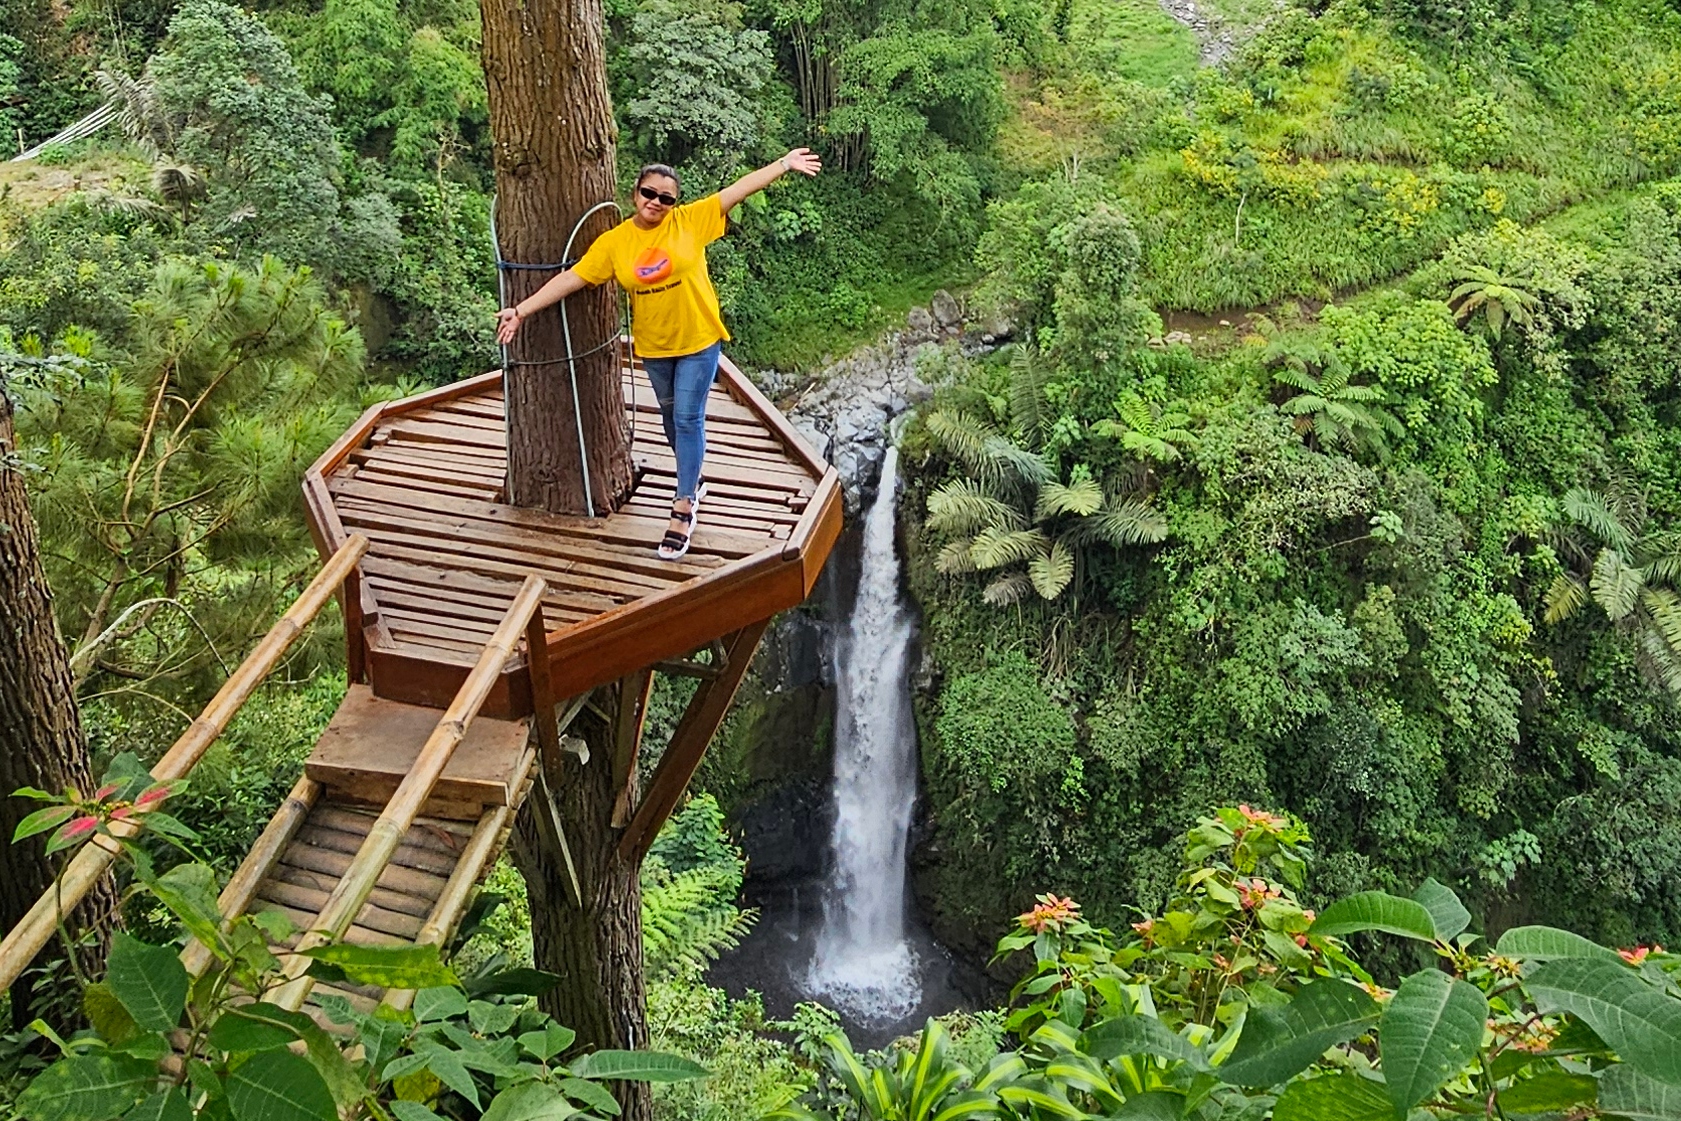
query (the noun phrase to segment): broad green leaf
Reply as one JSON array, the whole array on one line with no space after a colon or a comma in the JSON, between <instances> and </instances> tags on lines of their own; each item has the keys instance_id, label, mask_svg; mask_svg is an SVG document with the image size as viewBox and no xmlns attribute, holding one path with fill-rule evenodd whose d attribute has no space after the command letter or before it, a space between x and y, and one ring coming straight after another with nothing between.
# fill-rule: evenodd
<instances>
[{"instance_id":1,"label":"broad green leaf","mask_svg":"<svg viewBox=\"0 0 1681 1121\"><path fill-rule=\"evenodd\" d=\"M1338 900L1320 914L1310 928L1311 933L1329 936L1338 936L1374 930L1434 942L1436 931L1435 921L1430 911L1419 901L1399 897L1380 891L1366 891Z\"/></svg>"},{"instance_id":2,"label":"broad green leaf","mask_svg":"<svg viewBox=\"0 0 1681 1121\"><path fill-rule=\"evenodd\" d=\"M441 962L438 947L407 945L370 946L339 943L317 947L304 952L307 957L339 967L352 982L384 988L423 989L458 985L455 973Z\"/></svg>"},{"instance_id":3,"label":"broad green leaf","mask_svg":"<svg viewBox=\"0 0 1681 1121\"><path fill-rule=\"evenodd\" d=\"M1402 1114L1428 1099L1479 1054L1488 1007L1487 999L1475 986L1432 968L1406 977L1383 1011L1379 1031L1382 1065L1391 1102Z\"/></svg>"},{"instance_id":4,"label":"broad green leaf","mask_svg":"<svg viewBox=\"0 0 1681 1121\"><path fill-rule=\"evenodd\" d=\"M13 1103L17 1116L25 1121L103 1121L118 1116L153 1090L158 1079L155 1064L131 1057L103 1052L60 1060L36 1076Z\"/></svg>"},{"instance_id":5,"label":"broad green leaf","mask_svg":"<svg viewBox=\"0 0 1681 1121\"><path fill-rule=\"evenodd\" d=\"M177 1086L167 1090L152 1094L123 1116L123 1121L193 1121L193 1112L183 1091Z\"/></svg>"},{"instance_id":6,"label":"broad green leaf","mask_svg":"<svg viewBox=\"0 0 1681 1121\"><path fill-rule=\"evenodd\" d=\"M1563 958L1597 958L1613 962L1620 961L1615 951L1572 932L1546 926L1527 926L1508 929L1500 936L1494 951L1501 956L1541 961Z\"/></svg>"},{"instance_id":7,"label":"broad green leaf","mask_svg":"<svg viewBox=\"0 0 1681 1121\"><path fill-rule=\"evenodd\" d=\"M1598 1106L1602 1112L1638 1121L1681 1121L1681 1087L1657 1081L1624 1064L1609 1067L1599 1079Z\"/></svg>"},{"instance_id":8,"label":"broad green leaf","mask_svg":"<svg viewBox=\"0 0 1681 1121\"><path fill-rule=\"evenodd\" d=\"M507 995L542 996L560 983L559 975L529 968L518 968L499 971L485 976L464 981L463 986L470 996Z\"/></svg>"},{"instance_id":9,"label":"broad green leaf","mask_svg":"<svg viewBox=\"0 0 1681 1121\"><path fill-rule=\"evenodd\" d=\"M230 1071L226 1079L228 1105L233 1116L240 1121L338 1121L338 1111L330 1092L318 1073L306 1060L285 1050L256 1053Z\"/></svg>"},{"instance_id":10,"label":"broad green leaf","mask_svg":"<svg viewBox=\"0 0 1681 1121\"><path fill-rule=\"evenodd\" d=\"M301 1033L280 1016L266 1015L269 1010L286 1015L284 1010L260 1003L243 1006L226 1008L211 1028L208 1038L211 1045L229 1053L252 1053L286 1048L301 1038Z\"/></svg>"},{"instance_id":11,"label":"broad green leaf","mask_svg":"<svg viewBox=\"0 0 1681 1121\"><path fill-rule=\"evenodd\" d=\"M372 1070L381 1070L399 1048L409 1030L407 1024L379 1015L376 1009L376 1014L365 1017L358 1023L357 1036Z\"/></svg>"},{"instance_id":12,"label":"broad green leaf","mask_svg":"<svg viewBox=\"0 0 1681 1121\"><path fill-rule=\"evenodd\" d=\"M31 813L20 821L11 840L14 844L24 839L58 827L70 819L76 812L76 806L49 806Z\"/></svg>"},{"instance_id":13,"label":"broad green leaf","mask_svg":"<svg viewBox=\"0 0 1681 1121\"><path fill-rule=\"evenodd\" d=\"M707 1077L710 1072L698 1063L678 1055L647 1051L603 1050L590 1053L571 1065L573 1075L599 1080L616 1080L658 1082L676 1082Z\"/></svg>"},{"instance_id":14,"label":"broad green leaf","mask_svg":"<svg viewBox=\"0 0 1681 1121\"><path fill-rule=\"evenodd\" d=\"M1453 891L1432 878L1427 878L1414 893L1413 899L1425 907L1431 916L1437 939L1443 942L1450 942L1470 925L1471 915Z\"/></svg>"},{"instance_id":15,"label":"broad green leaf","mask_svg":"<svg viewBox=\"0 0 1681 1121\"><path fill-rule=\"evenodd\" d=\"M161 835L189 842L196 842L200 840L199 834L172 816L161 812L155 812L144 815L143 821L146 829Z\"/></svg>"},{"instance_id":16,"label":"broad green leaf","mask_svg":"<svg viewBox=\"0 0 1681 1121\"><path fill-rule=\"evenodd\" d=\"M444 1121L441 1117L432 1110L417 1102L398 1100L390 1103L388 1109L400 1121Z\"/></svg>"},{"instance_id":17,"label":"broad green leaf","mask_svg":"<svg viewBox=\"0 0 1681 1121\"><path fill-rule=\"evenodd\" d=\"M1571 1073L1555 1066L1532 1077L1514 1083L1498 1094L1498 1106L1503 1113L1548 1113L1563 1112L1582 1104L1592 1104L1595 1100L1600 1081L1591 1075Z\"/></svg>"},{"instance_id":18,"label":"broad green leaf","mask_svg":"<svg viewBox=\"0 0 1681 1121\"><path fill-rule=\"evenodd\" d=\"M312 1020L300 1013L292 1013L304 1021L300 1028L306 1049L305 1057L328 1088L338 1107L347 1107L362 1100L366 1094L366 1088L357 1070L346 1057L337 1040Z\"/></svg>"},{"instance_id":19,"label":"broad green leaf","mask_svg":"<svg viewBox=\"0 0 1681 1121\"><path fill-rule=\"evenodd\" d=\"M1208 1070L1208 1062L1201 1050L1174 1032L1159 1020L1150 1016L1121 1016L1098 1024L1087 1030L1081 1038L1078 1049L1104 1062L1120 1056L1144 1055L1189 1063L1196 1070Z\"/></svg>"},{"instance_id":20,"label":"broad green leaf","mask_svg":"<svg viewBox=\"0 0 1681 1121\"><path fill-rule=\"evenodd\" d=\"M468 999L462 991L452 987L439 986L420 989L415 995L412 1010L418 1022L427 1023L465 1014L468 1009Z\"/></svg>"},{"instance_id":21,"label":"broad green leaf","mask_svg":"<svg viewBox=\"0 0 1681 1121\"><path fill-rule=\"evenodd\" d=\"M1169 1091L1151 1091L1129 1097L1118 1110L1107 1116L1128 1121L1177 1121L1183 1114L1186 1101L1184 1095Z\"/></svg>"},{"instance_id":22,"label":"broad green leaf","mask_svg":"<svg viewBox=\"0 0 1681 1121\"><path fill-rule=\"evenodd\" d=\"M121 1045L134 1037L141 1030L122 1003L104 982L89 985L83 991L82 1006L89 1022L105 1041L113 1045Z\"/></svg>"},{"instance_id":23,"label":"broad green leaf","mask_svg":"<svg viewBox=\"0 0 1681 1121\"><path fill-rule=\"evenodd\" d=\"M152 1031L166 1031L176 1026L185 1007L190 985L190 979L176 952L166 948L148 945L122 932L116 932L108 959L105 982L139 1027Z\"/></svg>"},{"instance_id":24,"label":"broad green leaf","mask_svg":"<svg viewBox=\"0 0 1681 1121\"><path fill-rule=\"evenodd\" d=\"M183 863L148 881L148 886L161 902L177 917L188 932L208 947L217 948L226 946L221 934L221 920L217 900L218 890L214 874L208 866L196 863Z\"/></svg>"},{"instance_id":25,"label":"broad green leaf","mask_svg":"<svg viewBox=\"0 0 1681 1121\"><path fill-rule=\"evenodd\" d=\"M518 1038L519 1044L540 1061L546 1062L572 1045L576 1038L576 1032L550 1021L542 1029L521 1034Z\"/></svg>"},{"instance_id":26,"label":"broad green leaf","mask_svg":"<svg viewBox=\"0 0 1681 1121\"><path fill-rule=\"evenodd\" d=\"M1568 1012L1582 1019L1627 1063L1649 1077L1673 1085L1681 1085L1681 1002L1643 980L1639 974L1620 963L1588 958L1557 959L1539 968L1524 985L1543 1013Z\"/></svg>"},{"instance_id":27,"label":"broad green leaf","mask_svg":"<svg viewBox=\"0 0 1681 1121\"><path fill-rule=\"evenodd\" d=\"M1304 985L1293 1000L1281 1008L1252 1007L1231 1056L1215 1072L1236 1086L1267 1087L1286 1081L1312 1064L1329 1048L1361 1035L1377 1022L1380 1010L1376 1002L1362 990L1339 980L1325 979Z\"/></svg>"},{"instance_id":28,"label":"broad green leaf","mask_svg":"<svg viewBox=\"0 0 1681 1121\"><path fill-rule=\"evenodd\" d=\"M557 1090L542 1083L525 1082L503 1091L497 1095L483 1115L481 1121L563 1121L579 1112Z\"/></svg>"},{"instance_id":29,"label":"broad green leaf","mask_svg":"<svg viewBox=\"0 0 1681 1121\"><path fill-rule=\"evenodd\" d=\"M424 1068L432 1073L446 1086L469 1101L476 1108L481 1108L477 1087L470 1073L458 1053L439 1044L420 1040L415 1047L415 1055L425 1060Z\"/></svg>"},{"instance_id":30,"label":"broad green leaf","mask_svg":"<svg viewBox=\"0 0 1681 1121\"><path fill-rule=\"evenodd\" d=\"M1402 1115L1396 1112L1382 1083L1348 1072L1292 1082L1278 1099L1273 1112L1273 1121L1400 1121Z\"/></svg>"},{"instance_id":31,"label":"broad green leaf","mask_svg":"<svg viewBox=\"0 0 1681 1121\"><path fill-rule=\"evenodd\" d=\"M971 1090L954 1096L943 1104L939 1110L930 1117L927 1121L972 1121L977 1118L1003 1117L1007 1113L993 1094ZM789 1121L831 1121L828 1117L807 1112L801 1118L785 1114ZM795 1109L800 1107L792 1106L786 1108Z\"/></svg>"},{"instance_id":32,"label":"broad green leaf","mask_svg":"<svg viewBox=\"0 0 1681 1121\"><path fill-rule=\"evenodd\" d=\"M1084 1121L1086 1114L1058 1091L1044 1086L1018 1082L1000 1087L997 1092L998 1098L1007 1104L1018 1107L1018 1111L1037 1118L1061 1117L1073 1121Z\"/></svg>"},{"instance_id":33,"label":"broad green leaf","mask_svg":"<svg viewBox=\"0 0 1681 1121\"><path fill-rule=\"evenodd\" d=\"M619 1103L605 1087L597 1083L581 1078L574 1077L563 1079L555 1087L570 1099L582 1103L598 1114L616 1116L622 1111Z\"/></svg>"},{"instance_id":34,"label":"broad green leaf","mask_svg":"<svg viewBox=\"0 0 1681 1121\"><path fill-rule=\"evenodd\" d=\"M519 1016L521 1010L518 1006L494 1004L485 1001L473 1000L467 1006L468 1021L473 1031L481 1035L496 1035L507 1031Z\"/></svg>"}]
</instances>

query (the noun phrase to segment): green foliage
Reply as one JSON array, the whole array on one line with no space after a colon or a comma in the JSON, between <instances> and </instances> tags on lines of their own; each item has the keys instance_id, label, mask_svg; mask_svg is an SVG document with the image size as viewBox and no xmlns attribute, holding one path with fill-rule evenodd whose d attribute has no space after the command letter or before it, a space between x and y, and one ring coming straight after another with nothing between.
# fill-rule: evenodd
<instances>
[{"instance_id":1,"label":"green foliage","mask_svg":"<svg viewBox=\"0 0 1681 1121\"><path fill-rule=\"evenodd\" d=\"M1046 696L1031 665L1019 651L1010 651L978 673L966 674L950 683L943 694L941 712L936 724L940 747L940 766L947 768L966 785L1000 792L1050 777L1060 777L1071 763L1076 731L1065 713Z\"/></svg>"},{"instance_id":2,"label":"green foliage","mask_svg":"<svg viewBox=\"0 0 1681 1121\"><path fill-rule=\"evenodd\" d=\"M752 925L757 913L734 905L742 883L746 860L725 838L723 812L712 795L702 795L690 801L664 826L643 865L641 876L644 959L650 975L660 978L682 976L697 977L709 961L726 949L736 946Z\"/></svg>"}]
</instances>

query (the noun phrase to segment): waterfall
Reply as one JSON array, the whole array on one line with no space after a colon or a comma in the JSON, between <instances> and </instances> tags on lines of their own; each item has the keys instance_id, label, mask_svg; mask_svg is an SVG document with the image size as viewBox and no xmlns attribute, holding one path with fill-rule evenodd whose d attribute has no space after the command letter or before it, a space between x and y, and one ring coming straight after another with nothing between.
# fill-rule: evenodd
<instances>
[{"instance_id":1,"label":"waterfall","mask_svg":"<svg viewBox=\"0 0 1681 1121\"><path fill-rule=\"evenodd\" d=\"M915 736L908 681L913 621L900 600L900 569L895 547L896 448L886 449L878 492L867 513L863 529L859 586L850 624L836 639L837 698L833 838L834 871L808 979L812 990L855 1018L876 1022L902 1018L916 1009L921 996L918 960L907 939L905 908L907 838L916 790Z\"/></svg>"}]
</instances>

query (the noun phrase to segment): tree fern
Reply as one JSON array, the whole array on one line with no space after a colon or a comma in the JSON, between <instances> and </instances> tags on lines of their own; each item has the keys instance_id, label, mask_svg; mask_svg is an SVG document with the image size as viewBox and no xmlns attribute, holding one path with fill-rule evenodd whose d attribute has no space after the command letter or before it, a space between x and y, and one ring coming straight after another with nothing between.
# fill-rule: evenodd
<instances>
[{"instance_id":1,"label":"tree fern","mask_svg":"<svg viewBox=\"0 0 1681 1121\"><path fill-rule=\"evenodd\" d=\"M682 872L673 872L657 857L650 857L644 866L641 901L645 966L651 974L668 976L689 969L701 969L724 950L736 947L756 919L756 912L735 908L732 898L740 883L739 872L721 865L701 864Z\"/></svg>"}]
</instances>

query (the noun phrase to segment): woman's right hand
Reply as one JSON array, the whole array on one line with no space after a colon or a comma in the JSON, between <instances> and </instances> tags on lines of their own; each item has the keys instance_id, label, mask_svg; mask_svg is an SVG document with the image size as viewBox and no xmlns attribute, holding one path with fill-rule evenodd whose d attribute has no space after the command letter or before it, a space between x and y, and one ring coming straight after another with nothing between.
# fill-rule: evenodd
<instances>
[{"instance_id":1,"label":"woman's right hand","mask_svg":"<svg viewBox=\"0 0 1681 1121\"><path fill-rule=\"evenodd\" d=\"M497 313L498 323L496 334L496 340L499 345L506 346L513 340L523 322L523 318L516 307L504 307Z\"/></svg>"}]
</instances>

